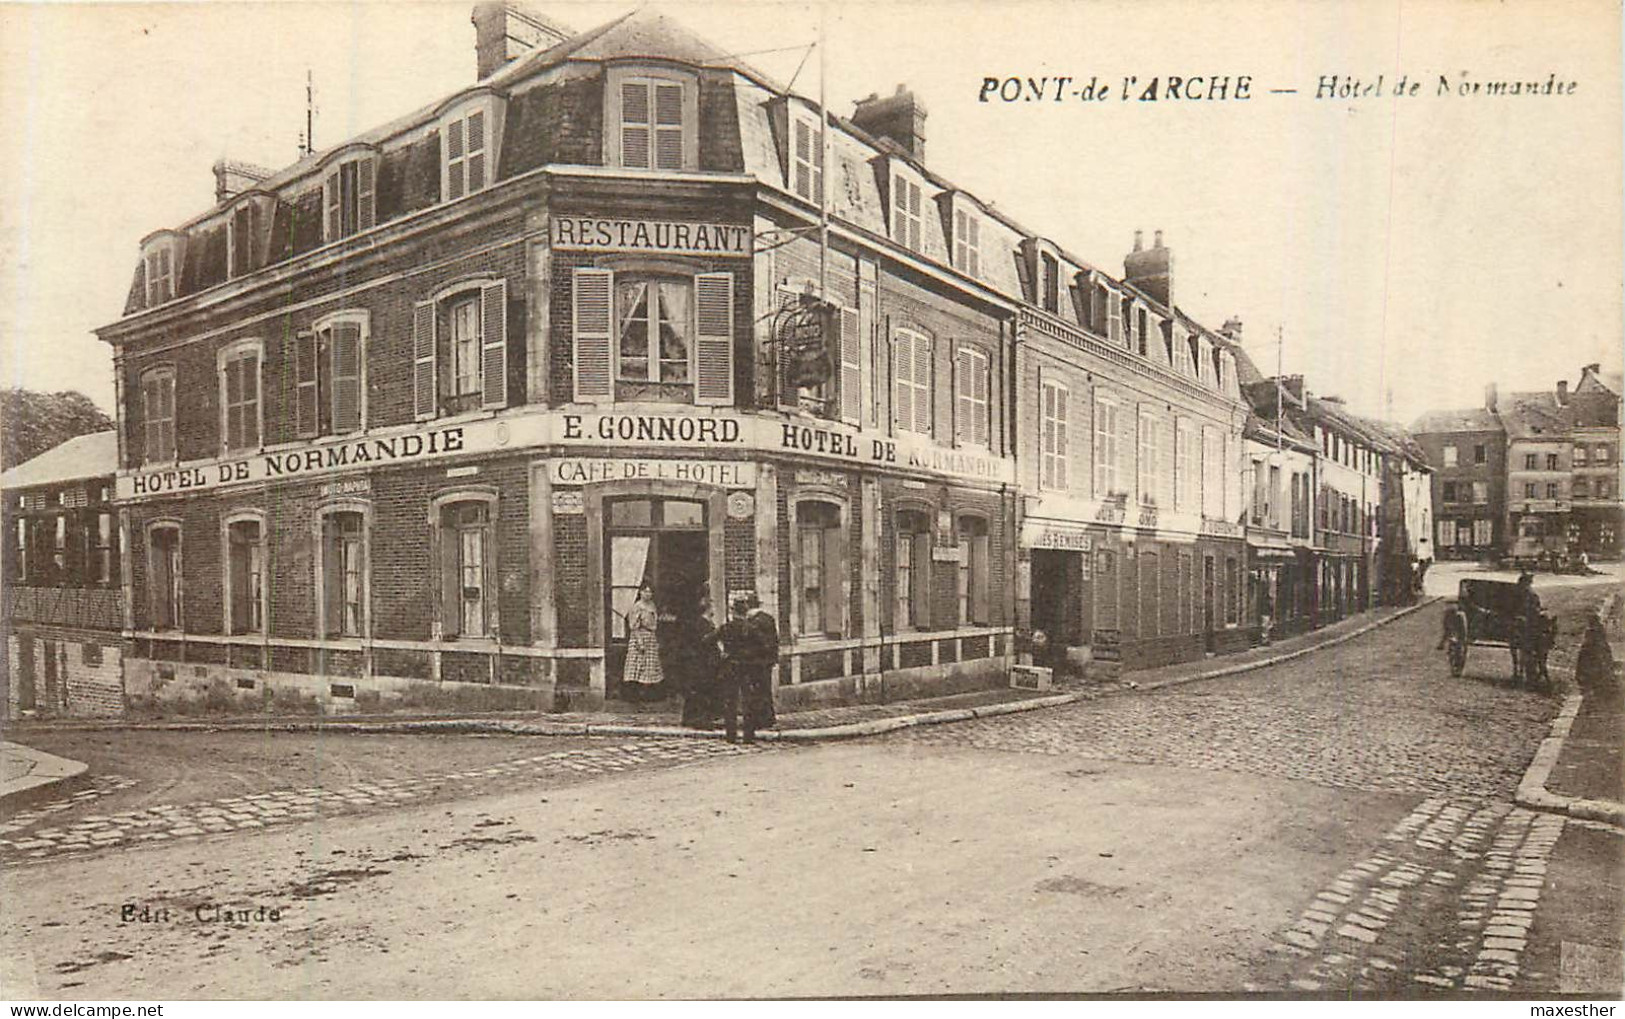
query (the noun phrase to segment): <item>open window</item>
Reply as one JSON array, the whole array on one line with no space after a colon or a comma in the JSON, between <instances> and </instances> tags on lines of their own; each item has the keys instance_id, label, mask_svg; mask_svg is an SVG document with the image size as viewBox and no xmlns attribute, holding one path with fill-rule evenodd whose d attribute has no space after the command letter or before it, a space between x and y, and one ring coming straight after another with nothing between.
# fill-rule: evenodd
<instances>
[{"instance_id":1,"label":"open window","mask_svg":"<svg viewBox=\"0 0 1625 1019\"><path fill-rule=\"evenodd\" d=\"M989 531L987 518L980 516L966 515L960 517L958 523L958 600L960 625L985 625L990 621L989 608Z\"/></svg>"},{"instance_id":2,"label":"open window","mask_svg":"<svg viewBox=\"0 0 1625 1019\"><path fill-rule=\"evenodd\" d=\"M922 631L930 629L931 517L927 512L916 510L899 510L896 515L894 590L894 625L898 632Z\"/></svg>"},{"instance_id":3,"label":"open window","mask_svg":"<svg viewBox=\"0 0 1625 1019\"><path fill-rule=\"evenodd\" d=\"M328 165L323 175L324 240L329 243L374 227L376 217L376 155L370 148L363 146L350 150L342 157Z\"/></svg>"},{"instance_id":4,"label":"open window","mask_svg":"<svg viewBox=\"0 0 1625 1019\"><path fill-rule=\"evenodd\" d=\"M581 268L574 271L572 298L575 397L578 402L610 402L621 389L631 395L653 392L665 398L682 397L700 405L725 405L733 403L734 278L732 273L701 273L691 277L647 272Z\"/></svg>"},{"instance_id":5,"label":"open window","mask_svg":"<svg viewBox=\"0 0 1625 1019\"><path fill-rule=\"evenodd\" d=\"M317 321L314 329L298 334L293 347L297 429L299 437L346 433L363 429L366 419L366 368L371 316L365 310L350 310L332 314Z\"/></svg>"},{"instance_id":6,"label":"open window","mask_svg":"<svg viewBox=\"0 0 1625 1019\"><path fill-rule=\"evenodd\" d=\"M493 409L507 406L508 341L506 280L469 280L442 291L434 298L415 305L413 330L415 415L420 421L444 414L458 414L482 408Z\"/></svg>"}]
</instances>

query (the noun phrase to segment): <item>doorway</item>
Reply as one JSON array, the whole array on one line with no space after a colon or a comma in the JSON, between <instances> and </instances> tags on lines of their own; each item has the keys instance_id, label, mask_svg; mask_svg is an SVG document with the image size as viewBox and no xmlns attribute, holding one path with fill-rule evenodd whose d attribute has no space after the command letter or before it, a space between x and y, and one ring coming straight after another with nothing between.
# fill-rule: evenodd
<instances>
[{"instance_id":1,"label":"doorway","mask_svg":"<svg viewBox=\"0 0 1625 1019\"><path fill-rule=\"evenodd\" d=\"M632 632L630 623L641 587L649 586L657 613L656 640L663 673L669 677L676 663L673 652L679 620L685 621L698 613L702 598L709 593L710 558L706 503L697 500L638 497L609 500L605 502L605 564L606 696L620 697Z\"/></svg>"},{"instance_id":2,"label":"doorway","mask_svg":"<svg viewBox=\"0 0 1625 1019\"><path fill-rule=\"evenodd\" d=\"M1064 648L1084 643L1079 628L1080 614L1077 604L1079 593L1073 578L1081 576L1080 552L1035 549L1031 554L1030 611L1032 630L1044 632L1048 640L1047 654L1056 661L1064 657ZM1038 664L1049 665L1049 660Z\"/></svg>"},{"instance_id":3,"label":"doorway","mask_svg":"<svg viewBox=\"0 0 1625 1019\"><path fill-rule=\"evenodd\" d=\"M37 710L37 701L35 667L35 642L33 637L28 635L18 635L18 666L16 678L18 685L18 710L23 711Z\"/></svg>"}]
</instances>

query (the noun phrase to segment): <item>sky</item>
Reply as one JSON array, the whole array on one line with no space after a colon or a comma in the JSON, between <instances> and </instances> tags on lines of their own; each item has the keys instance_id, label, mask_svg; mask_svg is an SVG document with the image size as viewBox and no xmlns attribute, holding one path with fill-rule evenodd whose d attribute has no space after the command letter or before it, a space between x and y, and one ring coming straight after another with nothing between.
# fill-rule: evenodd
<instances>
[{"instance_id":1,"label":"sky","mask_svg":"<svg viewBox=\"0 0 1625 1019\"><path fill-rule=\"evenodd\" d=\"M1174 302L1212 327L1239 316L1248 350L1264 370L1304 374L1311 391L1345 397L1354 411L1409 422L1428 409L1476 405L1490 381L1504 389L1548 389L1592 361L1617 370L1621 361L1622 228L1620 18L1617 4L1584 0L1368 0L1364 2L908 3L904 2L659 4L711 41L787 82L824 25L830 107L849 115L853 100L906 83L926 106L927 166L1072 252L1117 275L1136 229L1163 231L1174 258ZM112 411L111 355L90 331L120 317L142 237L213 206L212 163L223 156L278 168L294 161L305 119L305 74L315 80L319 150L455 91L475 79L471 3L0 4L0 374L0 382L43 390L78 389ZM1047 76L1110 84L1106 101L1016 101L979 102L985 78ZM1251 77L1249 100L1166 99L1168 78ZM533 6L580 30L620 15L629 4L540 1ZM1567 95L1460 95L1460 84L1549 78L1575 86ZM1315 98L1324 75L1383 87L1358 96ZM815 55L800 71L795 90L817 97L821 63ZM1393 96L1399 75L1421 85L1415 95ZM1137 79L1129 102L1118 98L1125 75ZM1156 78L1159 100L1138 99Z\"/></svg>"}]
</instances>

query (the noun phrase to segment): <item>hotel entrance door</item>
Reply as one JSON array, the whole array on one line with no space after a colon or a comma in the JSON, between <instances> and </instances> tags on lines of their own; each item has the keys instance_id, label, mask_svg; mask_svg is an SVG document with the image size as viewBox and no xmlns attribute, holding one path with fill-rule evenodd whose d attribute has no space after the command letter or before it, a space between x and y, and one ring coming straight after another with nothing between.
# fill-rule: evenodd
<instances>
[{"instance_id":1,"label":"hotel entrance door","mask_svg":"<svg viewBox=\"0 0 1625 1019\"><path fill-rule=\"evenodd\" d=\"M652 654L667 682L643 687L643 694L670 693L673 670L681 667L673 646L683 627L676 624L699 612L701 599L708 591L709 543L705 503L691 500L640 497L606 501L606 560L605 564L607 696L622 697L629 654L640 658L632 664L645 679L653 668ZM640 590L647 586L653 598L655 619L652 650L646 634L634 641L634 630L648 627L648 611L637 607Z\"/></svg>"}]
</instances>

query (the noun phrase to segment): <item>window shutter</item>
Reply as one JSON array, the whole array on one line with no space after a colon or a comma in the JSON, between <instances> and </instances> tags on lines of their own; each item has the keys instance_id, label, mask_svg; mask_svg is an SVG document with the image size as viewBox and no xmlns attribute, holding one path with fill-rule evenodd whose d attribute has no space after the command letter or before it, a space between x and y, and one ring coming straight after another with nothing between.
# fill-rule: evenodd
<instances>
[{"instance_id":1,"label":"window shutter","mask_svg":"<svg viewBox=\"0 0 1625 1019\"><path fill-rule=\"evenodd\" d=\"M912 334L900 331L893 335L893 369L895 401L894 420L894 430L912 430L914 422L913 410L912 365Z\"/></svg>"},{"instance_id":2,"label":"window shutter","mask_svg":"<svg viewBox=\"0 0 1625 1019\"><path fill-rule=\"evenodd\" d=\"M344 597L342 550L342 540L338 532L337 519L330 515L323 519L323 578L324 605L323 636L334 636L343 632Z\"/></svg>"},{"instance_id":3,"label":"window shutter","mask_svg":"<svg viewBox=\"0 0 1625 1019\"><path fill-rule=\"evenodd\" d=\"M695 298L697 329L695 403L705 405L728 405L733 403L733 273L708 273L695 276Z\"/></svg>"},{"instance_id":4,"label":"window shutter","mask_svg":"<svg viewBox=\"0 0 1625 1019\"><path fill-rule=\"evenodd\" d=\"M486 135L483 111L474 111L468 115L466 144L467 190L470 193L483 189L486 183Z\"/></svg>"},{"instance_id":5,"label":"window shutter","mask_svg":"<svg viewBox=\"0 0 1625 1019\"><path fill-rule=\"evenodd\" d=\"M971 537L970 546L972 582L970 594L972 621L979 624L989 623L988 599L990 586L989 565L989 537L984 534Z\"/></svg>"},{"instance_id":6,"label":"window shutter","mask_svg":"<svg viewBox=\"0 0 1625 1019\"><path fill-rule=\"evenodd\" d=\"M917 336L914 343L914 381L916 389L914 401L915 431L927 435L932 434L934 415L932 380L932 343L927 337Z\"/></svg>"},{"instance_id":7,"label":"window shutter","mask_svg":"<svg viewBox=\"0 0 1625 1019\"><path fill-rule=\"evenodd\" d=\"M621 162L624 167L645 168L650 167L650 101L648 84L641 82L624 82L621 87Z\"/></svg>"},{"instance_id":8,"label":"window shutter","mask_svg":"<svg viewBox=\"0 0 1625 1019\"><path fill-rule=\"evenodd\" d=\"M966 271L972 276L979 276L979 219L973 215L967 215L969 246L969 256Z\"/></svg>"},{"instance_id":9,"label":"window shutter","mask_svg":"<svg viewBox=\"0 0 1625 1019\"><path fill-rule=\"evenodd\" d=\"M332 418L332 429L336 434L360 428L361 370L360 327L352 323L344 323L334 327L330 334Z\"/></svg>"},{"instance_id":10,"label":"window shutter","mask_svg":"<svg viewBox=\"0 0 1625 1019\"><path fill-rule=\"evenodd\" d=\"M1121 314L1121 303L1114 296L1110 290L1102 290L1106 311L1106 335L1109 340L1115 343L1121 343L1124 339L1123 331L1124 327Z\"/></svg>"},{"instance_id":11,"label":"window shutter","mask_svg":"<svg viewBox=\"0 0 1625 1019\"><path fill-rule=\"evenodd\" d=\"M794 143L794 154L792 160L793 174L792 189L803 198L810 198L812 193L811 182L811 129L805 121L797 119L793 125L795 138Z\"/></svg>"},{"instance_id":12,"label":"window shutter","mask_svg":"<svg viewBox=\"0 0 1625 1019\"><path fill-rule=\"evenodd\" d=\"M243 422L242 420L243 446L248 449L260 446L259 425L260 385L259 370L260 363L258 353L242 358L239 362L242 372L241 391Z\"/></svg>"},{"instance_id":13,"label":"window shutter","mask_svg":"<svg viewBox=\"0 0 1625 1019\"><path fill-rule=\"evenodd\" d=\"M655 86L656 102L656 125L655 168L678 171L683 168L683 87L676 84L659 84Z\"/></svg>"},{"instance_id":14,"label":"window shutter","mask_svg":"<svg viewBox=\"0 0 1625 1019\"><path fill-rule=\"evenodd\" d=\"M447 526L443 515L437 530L441 582L438 589L439 599L438 608L442 635L448 637L458 636L461 630L462 608L462 580L459 560L461 536L457 528Z\"/></svg>"},{"instance_id":15,"label":"window shutter","mask_svg":"<svg viewBox=\"0 0 1625 1019\"><path fill-rule=\"evenodd\" d=\"M613 287L613 273L608 270L578 268L574 271L573 288L574 395L576 402L607 402L613 399L611 344L612 340L611 302Z\"/></svg>"},{"instance_id":16,"label":"window shutter","mask_svg":"<svg viewBox=\"0 0 1625 1019\"><path fill-rule=\"evenodd\" d=\"M952 435L955 446L970 441L974 416L970 403L970 391L972 375L969 349L961 346L955 349L952 364L952 380L953 406Z\"/></svg>"},{"instance_id":17,"label":"window shutter","mask_svg":"<svg viewBox=\"0 0 1625 1019\"><path fill-rule=\"evenodd\" d=\"M326 217L327 230L325 240L329 242L338 240L341 235L341 223L340 216L342 205L339 171L336 169L326 177Z\"/></svg>"},{"instance_id":18,"label":"window shutter","mask_svg":"<svg viewBox=\"0 0 1625 1019\"><path fill-rule=\"evenodd\" d=\"M848 562L845 551L844 532L838 525L822 528L823 548L821 586L824 632L831 635L844 636L846 631L844 616L843 584L848 580Z\"/></svg>"},{"instance_id":19,"label":"window shutter","mask_svg":"<svg viewBox=\"0 0 1625 1019\"><path fill-rule=\"evenodd\" d=\"M507 284L504 279L482 286L481 298L482 364L483 387L482 406L486 408L506 407L507 401Z\"/></svg>"},{"instance_id":20,"label":"window shutter","mask_svg":"<svg viewBox=\"0 0 1625 1019\"><path fill-rule=\"evenodd\" d=\"M432 301L418 302L414 308L413 329L413 352L414 356L413 383L415 417L420 420L434 417L436 413L437 377L435 305Z\"/></svg>"},{"instance_id":21,"label":"window shutter","mask_svg":"<svg viewBox=\"0 0 1625 1019\"><path fill-rule=\"evenodd\" d=\"M862 366L860 323L858 310L850 308L840 308L839 313L840 372L839 391L841 419L853 424L861 424L861 388Z\"/></svg>"},{"instance_id":22,"label":"window shutter","mask_svg":"<svg viewBox=\"0 0 1625 1019\"><path fill-rule=\"evenodd\" d=\"M230 228L232 242L229 272L229 276L234 277L243 275L250 270L250 260L249 255L251 242L249 225L250 207L245 205L235 210Z\"/></svg>"},{"instance_id":23,"label":"window shutter","mask_svg":"<svg viewBox=\"0 0 1625 1019\"><path fill-rule=\"evenodd\" d=\"M448 191L447 200L455 200L463 196L465 192L464 135L464 122L459 119L449 122L446 131L446 155L448 171Z\"/></svg>"},{"instance_id":24,"label":"window shutter","mask_svg":"<svg viewBox=\"0 0 1625 1019\"><path fill-rule=\"evenodd\" d=\"M908 187L909 206L911 215L908 247L912 250L921 251L921 231L922 227L921 204L921 190L917 185L910 183Z\"/></svg>"},{"instance_id":25,"label":"window shutter","mask_svg":"<svg viewBox=\"0 0 1625 1019\"><path fill-rule=\"evenodd\" d=\"M360 160L357 164L357 210L358 230L365 230L374 226L376 218L375 188L374 184L376 167L375 160L369 157Z\"/></svg>"},{"instance_id":26,"label":"window shutter","mask_svg":"<svg viewBox=\"0 0 1625 1019\"><path fill-rule=\"evenodd\" d=\"M1069 392L1065 388L1055 387L1055 410L1056 488L1065 489L1069 486L1068 418L1069 414Z\"/></svg>"},{"instance_id":27,"label":"window shutter","mask_svg":"<svg viewBox=\"0 0 1625 1019\"><path fill-rule=\"evenodd\" d=\"M974 377L975 383L974 397L978 401L976 405L976 426L972 440L983 446L990 446L991 408L990 385L990 359L984 356L974 358L976 369Z\"/></svg>"},{"instance_id":28,"label":"window shutter","mask_svg":"<svg viewBox=\"0 0 1625 1019\"><path fill-rule=\"evenodd\" d=\"M894 175L893 181L892 198L894 210L894 226L893 237L896 242L903 245L907 246L907 183L901 175Z\"/></svg>"}]
</instances>

